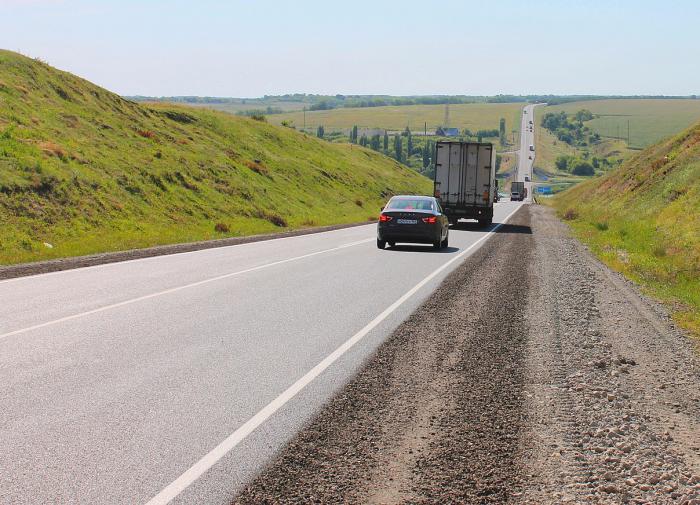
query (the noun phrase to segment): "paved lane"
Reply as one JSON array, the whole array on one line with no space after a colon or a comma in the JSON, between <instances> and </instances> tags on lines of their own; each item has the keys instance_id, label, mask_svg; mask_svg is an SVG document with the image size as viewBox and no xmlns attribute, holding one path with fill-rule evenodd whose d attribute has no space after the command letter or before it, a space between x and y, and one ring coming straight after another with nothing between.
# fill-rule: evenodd
<instances>
[{"instance_id":1,"label":"paved lane","mask_svg":"<svg viewBox=\"0 0 700 505\"><path fill-rule=\"evenodd\" d=\"M473 227L451 231L449 250L439 252L420 246L381 251L374 245L374 224L336 231L106 265L0 282L0 447L0 503L144 503L156 496L178 503L222 503L269 458L357 368L395 326L407 316L463 258L458 256L491 232ZM365 327L366 335L263 420L259 412ZM253 419L262 419L251 433L199 466L203 474L192 479L191 467ZM494 222L501 222L519 206L508 201L496 206ZM416 285L451 260L458 259L412 293ZM180 487L166 496L160 493L174 482Z\"/></svg>"}]
</instances>

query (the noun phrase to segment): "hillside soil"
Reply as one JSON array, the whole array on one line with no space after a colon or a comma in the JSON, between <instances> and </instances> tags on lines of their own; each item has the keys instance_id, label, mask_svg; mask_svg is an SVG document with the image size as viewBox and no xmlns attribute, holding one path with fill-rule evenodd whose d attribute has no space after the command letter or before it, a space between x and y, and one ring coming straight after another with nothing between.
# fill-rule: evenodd
<instances>
[{"instance_id":1,"label":"hillside soil","mask_svg":"<svg viewBox=\"0 0 700 505\"><path fill-rule=\"evenodd\" d=\"M238 503L698 503L700 492L700 364L696 350L655 304L639 295L635 288L602 266L547 209L532 205L523 208L469 259L386 341L362 370L275 459L268 467L233 500Z\"/></svg>"}]
</instances>

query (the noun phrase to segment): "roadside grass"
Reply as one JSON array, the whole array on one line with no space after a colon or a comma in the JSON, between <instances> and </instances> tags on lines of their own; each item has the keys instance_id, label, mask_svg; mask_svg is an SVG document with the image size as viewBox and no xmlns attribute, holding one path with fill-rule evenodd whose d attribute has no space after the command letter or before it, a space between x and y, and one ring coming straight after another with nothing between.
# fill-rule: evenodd
<instances>
[{"instance_id":1,"label":"roadside grass","mask_svg":"<svg viewBox=\"0 0 700 505\"><path fill-rule=\"evenodd\" d=\"M363 128L378 128L390 130L403 130L408 126L415 132L422 132L427 121L428 132L434 132L437 127L443 125L445 105L407 105L405 106L392 106L357 108L343 108L321 111L306 111L306 130L313 130L322 125L327 132L335 129L346 130L356 125ZM475 103L471 104L450 104L449 109L449 125L461 129L467 128L471 130L498 129L500 118L506 118L506 128L509 138L511 131L520 127L520 119L523 103ZM269 115L269 121L279 125L283 121L291 122L295 127L301 129L304 124L303 112L297 112Z\"/></svg>"},{"instance_id":2,"label":"roadside grass","mask_svg":"<svg viewBox=\"0 0 700 505\"><path fill-rule=\"evenodd\" d=\"M607 265L642 286L646 292L668 305L676 322L696 336L700 336L700 183L700 124L670 139L652 146L629 159L619 168L601 177L587 181L545 202L556 209L559 216L568 222L576 236L589 245L592 251Z\"/></svg>"},{"instance_id":3,"label":"roadside grass","mask_svg":"<svg viewBox=\"0 0 700 505\"><path fill-rule=\"evenodd\" d=\"M166 104L136 104L65 72L17 54L0 49L0 265L173 243L253 234L300 227L366 221L376 217L377 210L393 193L432 193L432 184L427 178L379 153L355 145L330 143L297 131L216 111Z\"/></svg>"}]
</instances>

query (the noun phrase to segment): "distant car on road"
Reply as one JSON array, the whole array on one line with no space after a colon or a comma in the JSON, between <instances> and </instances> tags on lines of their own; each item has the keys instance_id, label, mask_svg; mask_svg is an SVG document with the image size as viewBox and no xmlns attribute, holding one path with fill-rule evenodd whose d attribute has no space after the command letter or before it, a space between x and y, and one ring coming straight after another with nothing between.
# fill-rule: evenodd
<instances>
[{"instance_id":1,"label":"distant car on road","mask_svg":"<svg viewBox=\"0 0 700 505\"><path fill-rule=\"evenodd\" d=\"M534 151L535 150L534 145L530 145L529 148L530 151Z\"/></svg>"},{"instance_id":2,"label":"distant car on road","mask_svg":"<svg viewBox=\"0 0 700 505\"><path fill-rule=\"evenodd\" d=\"M388 243L391 248L397 243L425 243L432 244L436 250L448 247L449 222L440 205L437 198L425 196L401 195L392 197L383 209L379 217L377 232L377 248L384 249Z\"/></svg>"},{"instance_id":3,"label":"distant car on road","mask_svg":"<svg viewBox=\"0 0 700 505\"><path fill-rule=\"evenodd\" d=\"M530 182L530 180L529 176L526 175L524 178L525 183L526 182Z\"/></svg>"}]
</instances>

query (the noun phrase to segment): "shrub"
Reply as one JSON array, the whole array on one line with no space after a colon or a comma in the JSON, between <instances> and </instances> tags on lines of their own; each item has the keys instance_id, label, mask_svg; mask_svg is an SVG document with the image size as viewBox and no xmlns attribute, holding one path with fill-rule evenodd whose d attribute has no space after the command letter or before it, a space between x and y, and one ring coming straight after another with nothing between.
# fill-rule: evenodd
<instances>
[{"instance_id":1,"label":"shrub","mask_svg":"<svg viewBox=\"0 0 700 505\"><path fill-rule=\"evenodd\" d=\"M226 233L230 232L230 229L228 225L220 222L215 224L214 228L216 232L221 233Z\"/></svg>"},{"instance_id":2,"label":"shrub","mask_svg":"<svg viewBox=\"0 0 700 505\"><path fill-rule=\"evenodd\" d=\"M262 122L266 122L267 121L265 116L264 114L256 113L255 113L250 115L250 118L254 120Z\"/></svg>"},{"instance_id":3,"label":"shrub","mask_svg":"<svg viewBox=\"0 0 700 505\"><path fill-rule=\"evenodd\" d=\"M590 163L582 161L578 161L573 167L572 172L574 175L585 176L591 176L595 174L595 171L593 167Z\"/></svg>"},{"instance_id":4,"label":"shrub","mask_svg":"<svg viewBox=\"0 0 700 505\"><path fill-rule=\"evenodd\" d=\"M152 131L148 130L140 130L140 129L136 131L139 135L145 138L151 139L155 139L156 138L156 134Z\"/></svg>"},{"instance_id":5,"label":"shrub","mask_svg":"<svg viewBox=\"0 0 700 505\"><path fill-rule=\"evenodd\" d=\"M609 227L607 222L597 222L596 224L595 222L595 227L600 231L607 231Z\"/></svg>"},{"instance_id":6,"label":"shrub","mask_svg":"<svg viewBox=\"0 0 700 505\"><path fill-rule=\"evenodd\" d=\"M260 160L254 160L250 161L246 161L245 164L248 168L257 173L261 175L269 177L269 170L264 166Z\"/></svg>"},{"instance_id":7,"label":"shrub","mask_svg":"<svg viewBox=\"0 0 700 505\"><path fill-rule=\"evenodd\" d=\"M574 220L578 218L578 213L573 209L568 209L563 213L563 218L566 220Z\"/></svg>"},{"instance_id":8,"label":"shrub","mask_svg":"<svg viewBox=\"0 0 700 505\"><path fill-rule=\"evenodd\" d=\"M288 225L285 219L281 216L277 214L273 213L266 213L265 218L274 225L280 227L287 227Z\"/></svg>"},{"instance_id":9,"label":"shrub","mask_svg":"<svg viewBox=\"0 0 700 505\"><path fill-rule=\"evenodd\" d=\"M356 199L354 203L359 207L363 207L363 201L360 199Z\"/></svg>"}]
</instances>

